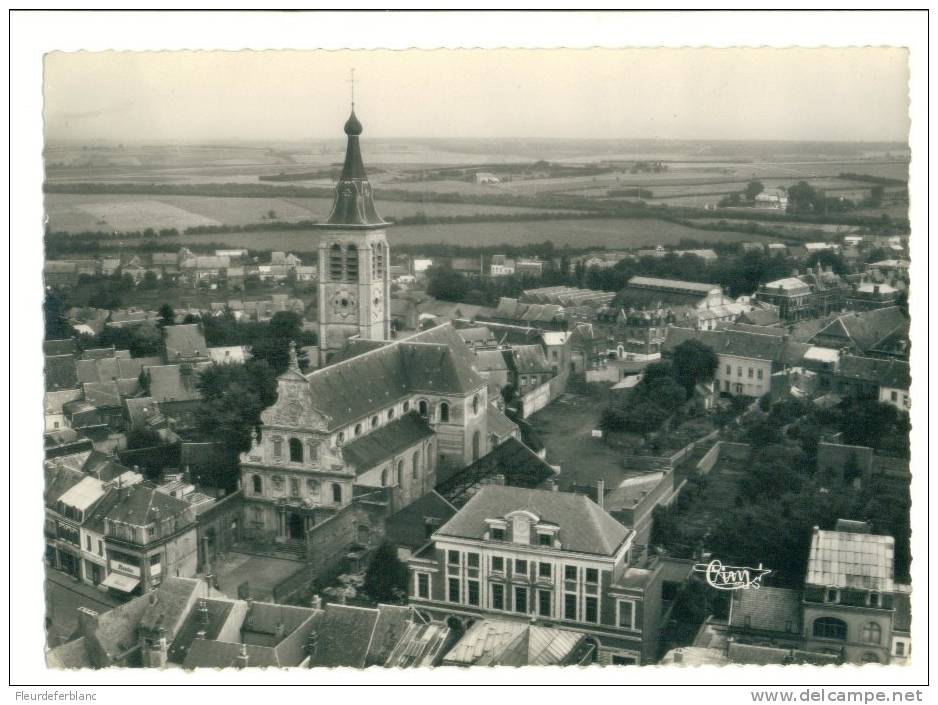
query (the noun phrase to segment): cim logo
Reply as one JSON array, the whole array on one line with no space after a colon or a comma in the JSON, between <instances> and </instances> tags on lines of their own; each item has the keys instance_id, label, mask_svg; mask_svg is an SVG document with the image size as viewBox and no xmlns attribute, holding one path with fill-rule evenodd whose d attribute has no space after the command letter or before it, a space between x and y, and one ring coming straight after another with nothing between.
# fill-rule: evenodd
<instances>
[{"instance_id":1,"label":"cim logo","mask_svg":"<svg viewBox=\"0 0 938 705\"><path fill-rule=\"evenodd\" d=\"M693 571L697 573L703 573L708 584L715 589L724 590L759 589L764 576L773 571L769 569L763 569L761 562L757 568L733 566L724 566L719 560L715 559L707 563L701 563L693 565Z\"/></svg>"}]
</instances>

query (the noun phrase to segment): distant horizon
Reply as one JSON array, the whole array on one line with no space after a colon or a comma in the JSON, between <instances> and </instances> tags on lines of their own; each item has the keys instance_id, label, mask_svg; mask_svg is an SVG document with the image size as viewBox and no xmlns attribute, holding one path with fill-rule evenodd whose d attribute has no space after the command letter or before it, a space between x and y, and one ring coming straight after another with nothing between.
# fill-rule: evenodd
<instances>
[{"instance_id":1,"label":"distant horizon","mask_svg":"<svg viewBox=\"0 0 938 705\"><path fill-rule=\"evenodd\" d=\"M906 143L909 135L908 52L900 47L849 48L688 48L305 51L56 52L45 55L44 115L46 139L111 139L121 142L162 141L196 143L212 140L298 141L340 138L353 100L350 72L355 69L354 102L367 139L512 139L607 139L884 143Z\"/></svg>"},{"instance_id":2,"label":"distant horizon","mask_svg":"<svg viewBox=\"0 0 938 705\"><path fill-rule=\"evenodd\" d=\"M514 141L623 142L650 142L679 143L686 142L732 144L780 144L883 145L911 150L908 141L892 140L819 139L709 138L681 137L608 137L510 136L426 136L408 135L368 137L364 135L360 138L362 143L373 142L404 141ZM90 136L85 138L71 137L47 137L45 144L101 142L112 143L116 145L181 144L195 145L210 144L223 144L227 142L260 143L292 143L332 141L345 143L347 137L340 135L331 137L262 138L238 136L196 139L174 138L142 139L138 138L124 139L110 137Z\"/></svg>"}]
</instances>

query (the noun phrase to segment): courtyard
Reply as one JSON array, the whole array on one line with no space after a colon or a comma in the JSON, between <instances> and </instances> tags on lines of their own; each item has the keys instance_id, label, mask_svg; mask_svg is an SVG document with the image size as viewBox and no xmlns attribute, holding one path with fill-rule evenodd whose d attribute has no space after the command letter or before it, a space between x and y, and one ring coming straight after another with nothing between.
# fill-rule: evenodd
<instances>
[{"instance_id":1,"label":"courtyard","mask_svg":"<svg viewBox=\"0 0 938 705\"><path fill-rule=\"evenodd\" d=\"M623 468L622 451L606 444L603 439L592 437L592 430L599 428L603 401L584 393L568 391L549 405L529 418L532 428L546 448L548 463L562 467L558 482L561 490L568 491L575 485L593 485L600 479L604 480L607 488L617 487L630 473Z\"/></svg>"},{"instance_id":2,"label":"courtyard","mask_svg":"<svg viewBox=\"0 0 938 705\"><path fill-rule=\"evenodd\" d=\"M274 588L287 578L305 568L304 564L295 560L237 552L232 552L218 560L214 567L218 589L233 600L239 598L239 586L247 583L250 597L262 601L273 601Z\"/></svg>"}]
</instances>

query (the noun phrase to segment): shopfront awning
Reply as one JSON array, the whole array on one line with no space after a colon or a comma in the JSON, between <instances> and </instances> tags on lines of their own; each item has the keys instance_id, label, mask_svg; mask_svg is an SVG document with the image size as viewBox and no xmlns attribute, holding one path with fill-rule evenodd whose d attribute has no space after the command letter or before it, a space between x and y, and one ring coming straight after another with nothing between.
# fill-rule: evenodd
<instances>
[{"instance_id":1,"label":"shopfront awning","mask_svg":"<svg viewBox=\"0 0 938 705\"><path fill-rule=\"evenodd\" d=\"M139 578L132 577L123 575L112 571L101 583L108 588L113 588L128 593L132 592L140 582Z\"/></svg>"}]
</instances>

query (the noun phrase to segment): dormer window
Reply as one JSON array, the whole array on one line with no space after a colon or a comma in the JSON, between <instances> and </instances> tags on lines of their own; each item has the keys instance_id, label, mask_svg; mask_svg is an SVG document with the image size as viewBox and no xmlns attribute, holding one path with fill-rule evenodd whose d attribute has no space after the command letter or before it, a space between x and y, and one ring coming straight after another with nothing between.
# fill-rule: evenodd
<instances>
[{"instance_id":1,"label":"dormer window","mask_svg":"<svg viewBox=\"0 0 938 705\"><path fill-rule=\"evenodd\" d=\"M538 535L538 545L546 547L553 547L553 538L552 534L539 532Z\"/></svg>"},{"instance_id":2,"label":"dormer window","mask_svg":"<svg viewBox=\"0 0 938 705\"><path fill-rule=\"evenodd\" d=\"M490 536L491 540L502 541L506 540L506 529L499 527L493 527L490 531Z\"/></svg>"},{"instance_id":3,"label":"dormer window","mask_svg":"<svg viewBox=\"0 0 938 705\"><path fill-rule=\"evenodd\" d=\"M880 597L878 593L870 593L869 598L869 607L880 607Z\"/></svg>"}]
</instances>

